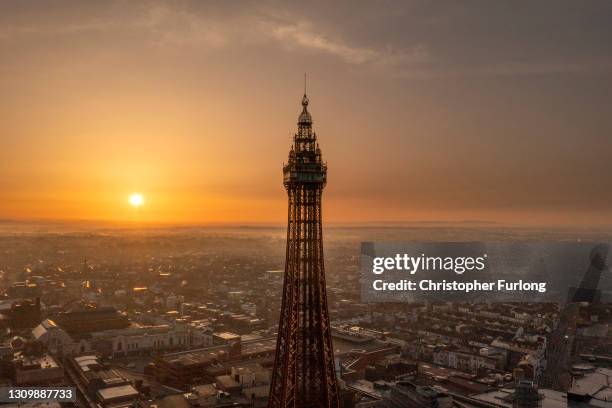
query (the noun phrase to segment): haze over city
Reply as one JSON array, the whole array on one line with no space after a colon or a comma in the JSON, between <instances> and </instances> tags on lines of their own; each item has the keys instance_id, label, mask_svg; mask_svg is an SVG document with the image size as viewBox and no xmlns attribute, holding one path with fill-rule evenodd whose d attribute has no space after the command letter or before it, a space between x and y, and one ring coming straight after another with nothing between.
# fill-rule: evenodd
<instances>
[{"instance_id":1,"label":"haze over city","mask_svg":"<svg viewBox=\"0 0 612 408\"><path fill-rule=\"evenodd\" d=\"M25 408L355 408L612 408L612 275L610 265L612 234L612 1L400 1L302 2L173 0L54 1L0 0L0 405Z\"/></svg>"},{"instance_id":2,"label":"haze over city","mask_svg":"<svg viewBox=\"0 0 612 408\"><path fill-rule=\"evenodd\" d=\"M326 223L450 221L478 220L502 223L554 225L600 225L611 219L612 121L609 112L612 105L611 2L538 2L534 4L395 2L350 2L350 8L318 2L294 3L250 2L58 2L44 9L35 1L4 3L0 15L0 85L3 95L0 105L0 218L21 221L43 220L185 224L285 223L286 199L280 175L300 109L304 72L308 73L310 112L330 170L324 209ZM133 205L133 195L140 194L139 205Z\"/></svg>"}]
</instances>

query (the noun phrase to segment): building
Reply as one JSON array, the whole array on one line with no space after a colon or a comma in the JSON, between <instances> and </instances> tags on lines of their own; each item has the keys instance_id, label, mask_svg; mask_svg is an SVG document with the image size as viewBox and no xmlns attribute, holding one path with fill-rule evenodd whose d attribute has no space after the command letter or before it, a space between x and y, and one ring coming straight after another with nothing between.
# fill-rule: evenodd
<instances>
[{"instance_id":1,"label":"building","mask_svg":"<svg viewBox=\"0 0 612 408\"><path fill-rule=\"evenodd\" d=\"M534 341L516 341L510 342L497 339L491 342L491 347L507 351L508 355L508 367L513 368L521 366L523 369L527 363L530 367L529 370L530 378L536 381L540 378L544 369L545 363L546 340L542 335Z\"/></svg>"},{"instance_id":2,"label":"building","mask_svg":"<svg viewBox=\"0 0 612 408\"><path fill-rule=\"evenodd\" d=\"M70 334L75 337L79 337L92 332L106 330L121 329L129 327L130 323L126 314L119 312L113 307L108 306L102 307L97 307L90 305L86 305L85 308L69 311L59 313L55 321Z\"/></svg>"},{"instance_id":3,"label":"building","mask_svg":"<svg viewBox=\"0 0 612 408\"><path fill-rule=\"evenodd\" d=\"M232 360L240 358L242 353L241 346L242 348L241 336L234 333L228 332L222 332L220 333L214 333L212 337L213 337L213 344L219 345L223 345L228 347L228 358Z\"/></svg>"},{"instance_id":4,"label":"building","mask_svg":"<svg viewBox=\"0 0 612 408\"><path fill-rule=\"evenodd\" d=\"M224 375L230 375L232 368L255 363L259 364L263 367L272 367L276 342L276 338L259 338L246 341L240 340L239 355L234 354L237 347L230 344L223 344L201 349L167 354L156 357L152 363L146 368L146 373L152 375L160 383L188 391L194 385L214 382L216 377Z\"/></svg>"},{"instance_id":5,"label":"building","mask_svg":"<svg viewBox=\"0 0 612 408\"><path fill-rule=\"evenodd\" d=\"M12 375L15 385L24 386L38 386L59 384L63 382L64 378L64 368L51 356L47 354L40 356L29 356L19 353L12 363Z\"/></svg>"},{"instance_id":6,"label":"building","mask_svg":"<svg viewBox=\"0 0 612 408\"><path fill-rule=\"evenodd\" d=\"M45 319L37 326L32 331L32 335L33 339L43 344L52 355L61 356L69 356L75 354L89 352L90 350L90 345L86 340L82 339L77 342L63 329L56 324L52 319Z\"/></svg>"},{"instance_id":7,"label":"building","mask_svg":"<svg viewBox=\"0 0 612 408\"><path fill-rule=\"evenodd\" d=\"M199 348L208 347L213 345L213 331L207 322L201 321L193 321L188 323L187 327L189 334L189 348Z\"/></svg>"},{"instance_id":8,"label":"building","mask_svg":"<svg viewBox=\"0 0 612 408\"><path fill-rule=\"evenodd\" d=\"M180 327L172 327L168 325L144 326L134 325L127 328L92 332L89 336L89 341L91 345L91 349L96 351L103 356L121 357L133 355L149 354L153 352L168 351L186 349L188 345L188 331Z\"/></svg>"},{"instance_id":9,"label":"building","mask_svg":"<svg viewBox=\"0 0 612 408\"><path fill-rule=\"evenodd\" d=\"M467 351L453 350L445 348L437 348L433 354L433 363L439 365L456 369L462 371L475 374L481 369L496 370L502 370L505 365L505 356L501 354L494 356L485 355L477 353L472 353Z\"/></svg>"},{"instance_id":10,"label":"building","mask_svg":"<svg viewBox=\"0 0 612 408\"><path fill-rule=\"evenodd\" d=\"M119 403L125 403L133 401L140 395L128 379L124 378L120 373L104 364L94 355L85 355L81 356L68 358L67 370L80 392L87 396L91 401L95 401L104 407L113 405Z\"/></svg>"},{"instance_id":11,"label":"building","mask_svg":"<svg viewBox=\"0 0 612 408\"><path fill-rule=\"evenodd\" d=\"M339 396L331 334L323 257L321 201L323 189L326 183L327 165L323 162L322 155L312 128L312 118L308 110L309 100L305 93L302 99L302 111L298 119L298 130L294 137L287 164L283 166L284 184L288 194L288 207L287 246L282 307L279 322L277 347L268 407L271 408L293 406L298 403L302 407L339 407Z\"/></svg>"},{"instance_id":12,"label":"building","mask_svg":"<svg viewBox=\"0 0 612 408\"><path fill-rule=\"evenodd\" d=\"M156 357L153 362L147 367L146 372L154 376L157 381L163 384L185 390L194 385L210 382L214 380L205 370L214 364L227 360L227 354L224 345L201 350L187 352L168 354Z\"/></svg>"},{"instance_id":13,"label":"building","mask_svg":"<svg viewBox=\"0 0 612 408\"><path fill-rule=\"evenodd\" d=\"M543 397L538 391L533 382L524 380L522 380L517 383L516 388L514 393L513 408L538 408L542 406L542 401Z\"/></svg>"},{"instance_id":14,"label":"building","mask_svg":"<svg viewBox=\"0 0 612 408\"><path fill-rule=\"evenodd\" d=\"M373 364L369 365L365 368L364 378L369 381L373 382L378 380L391 381L399 377L410 377L415 378L418 372L418 364L412 361L403 359L398 356L390 356Z\"/></svg>"},{"instance_id":15,"label":"building","mask_svg":"<svg viewBox=\"0 0 612 408\"><path fill-rule=\"evenodd\" d=\"M17 330L22 329L31 328L35 326L40 322L42 318L40 299L41 298L37 297L34 299L19 299L2 302L2 307L0 307L0 329L2 326Z\"/></svg>"},{"instance_id":16,"label":"building","mask_svg":"<svg viewBox=\"0 0 612 408\"><path fill-rule=\"evenodd\" d=\"M433 388L428 386L420 386L408 381L399 381L393 385L389 396L376 406L382 408L452 408L452 398L447 394L437 391Z\"/></svg>"},{"instance_id":17,"label":"building","mask_svg":"<svg viewBox=\"0 0 612 408\"><path fill-rule=\"evenodd\" d=\"M28 281L23 281L21 282L16 282L10 286L6 289L6 293L9 298L28 298L32 299L40 297L42 293L41 289L36 283Z\"/></svg>"},{"instance_id":18,"label":"building","mask_svg":"<svg viewBox=\"0 0 612 408\"><path fill-rule=\"evenodd\" d=\"M266 369L260 364L256 363L248 364L238 365L231 368L231 377L243 387L252 387L260 385L265 385L270 383L270 370Z\"/></svg>"},{"instance_id":19,"label":"building","mask_svg":"<svg viewBox=\"0 0 612 408\"><path fill-rule=\"evenodd\" d=\"M182 394L175 394L166 396L156 399L150 407L154 406L164 408L168 407L177 408L190 408L194 407L205 408L259 408L259 405L253 405L252 402L242 396L233 396L221 390L214 383L209 383L195 386L191 388L189 392Z\"/></svg>"},{"instance_id":20,"label":"building","mask_svg":"<svg viewBox=\"0 0 612 408\"><path fill-rule=\"evenodd\" d=\"M218 376L214 379L218 389L226 393L236 397L242 397L246 400L251 402L252 406L265 407L268 399L270 380L270 370L257 363L251 363L243 365L232 366L229 374Z\"/></svg>"},{"instance_id":21,"label":"building","mask_svg":"<svg viewBox=\"0 0 612 408\"><path fill-rule=\"evenodd\" d=\"M122 404L129 403L129 406L133 406L132 402L140 397L140 393L130 384L125 384L112 387L99 389L95 395L97 400L104 406L117 406L117 404Z\"/></svg>"}]
</instances>

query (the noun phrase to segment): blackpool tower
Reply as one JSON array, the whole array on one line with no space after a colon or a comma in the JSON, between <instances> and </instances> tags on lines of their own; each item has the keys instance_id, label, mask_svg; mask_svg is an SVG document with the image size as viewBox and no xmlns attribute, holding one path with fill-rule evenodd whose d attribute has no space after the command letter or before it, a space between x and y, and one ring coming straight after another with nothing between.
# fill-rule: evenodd
<instances>
[{"instance_id":1,"label":"blackpool tower","mask_svg":"<svg viewBox=\"0 0 612 408\"><path fill-rule=\"evenodd\" d=\"M331 333L327 301L323 255L321 199L326 180L327 168L316 140L316 135L312 130L312 118L308 110L309 101L305 93L302 100L302 111L297 122L298 128L289 155L288 163L283 167L284 185L288 194L288 219L284 286L274 367L268 405L269 408L302 408L339 407L338 387L335 374Z\"/></svg>"}]
</instances>

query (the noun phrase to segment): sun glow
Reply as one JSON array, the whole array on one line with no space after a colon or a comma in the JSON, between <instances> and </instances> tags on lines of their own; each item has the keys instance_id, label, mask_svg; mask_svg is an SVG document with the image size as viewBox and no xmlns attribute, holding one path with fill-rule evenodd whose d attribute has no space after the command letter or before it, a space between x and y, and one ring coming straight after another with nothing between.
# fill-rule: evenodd
<instances>
[{"instance_id":1,"label":"sun glow","mask_svg":"<svg viewBox=\"0 0 612 408\"><path fill-rule=\"evenodd\" d=\"M135 193L130 195L128 200L130 205L137 208L138 207L142 206L144 202L144 199L142 195L137 193Z\"/></svg>"}]
</instances>

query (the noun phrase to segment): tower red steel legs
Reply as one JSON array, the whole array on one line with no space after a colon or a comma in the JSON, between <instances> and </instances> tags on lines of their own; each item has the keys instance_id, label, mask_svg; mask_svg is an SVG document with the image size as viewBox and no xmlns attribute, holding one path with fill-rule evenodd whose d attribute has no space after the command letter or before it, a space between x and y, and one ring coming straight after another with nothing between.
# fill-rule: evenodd
<instances>
[{"instance_id":1,"label":"tower red steel legs","mask_svg":"<svg viewBox=\"0 0 612 408\"><path fill-rule=\"evenodd\" d=\"M331 332L327 302L323 255L321 201L323 189L326 183L327 166L322 160L321 151L316 140L316 135L312 130L312 118L307 108L309 101L305 93L302 102L303 108L298 120L298 131L295 135L288 162L283 168L284 184L288 194L288 218L285 275L276 354L268 404L269 408L291 407L296 408L335 408L339 406L338 388L335 374Z\"/></svg>"}]
</instances>

